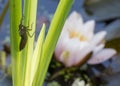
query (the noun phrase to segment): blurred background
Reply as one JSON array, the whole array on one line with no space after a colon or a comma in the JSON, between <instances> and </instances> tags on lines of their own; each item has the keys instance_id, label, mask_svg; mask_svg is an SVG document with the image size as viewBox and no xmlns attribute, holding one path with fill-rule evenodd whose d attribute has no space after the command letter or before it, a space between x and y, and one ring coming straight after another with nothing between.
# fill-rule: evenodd
<instances>
[{"instance_id":1,"label":"blurred background","mask_svg":"<svg viewBox=\"0 0 120 86\"><path fill-rule=\"evenodd\" d=\"M72 8L70 13L74 11L76 11L82 15L84 21L90 20L94 19L96 21L95 32L95 33L102 30L106 30L107 31L106 42L106 46L104 47L110 47L116 49L118 53L117 54L114 58L107 61L101 64L95 65L93 66L89 65L82 67L76 67L75 69L69 68L71 69L65 69L61 63L57 62L53 59L52 59L48 72L45 83L45 86L73 86L70 84L72 84L75 78L81 78L87 83L93 83L93 85L91 86L119 86L120 82L120 67L119 69L120 63L120 54L119 56L120 48L120 0L75 0L75 1ZM12 86L11 77L10 55L10 38L9 33L10 29L9 16L9 0L0 0L0 86ZM59 2L59 0L38 0L38 6L36 28L36 40L39 33L41 27L43 23L46 23L47 27L48 28L53 16L57 6ZM60 71L65 72L62 74L58 72L62 72ZM65 70L62 69L64 68Z\"/></svg>"}]
</instances>

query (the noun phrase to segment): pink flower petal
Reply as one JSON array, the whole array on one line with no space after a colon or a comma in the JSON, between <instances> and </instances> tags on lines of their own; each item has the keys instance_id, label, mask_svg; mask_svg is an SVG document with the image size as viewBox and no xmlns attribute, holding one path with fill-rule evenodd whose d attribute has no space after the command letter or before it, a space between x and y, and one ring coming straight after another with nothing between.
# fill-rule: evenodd
<instances>
[{"instance_id":1,"label":"pink flower petal","mask_svg":"<svg viewBox=\"0 0 120 86\"><path fill-rule=\"evenodd\" d=\"M71 13L71 14L66 21L64 26L63 29L73 30L73 29L77 30L78 28L76 28L79 23L79 29L81 28L80 25L81 27L83 23L82 16L75 11Z\"/></svg>"},{"instance_id":2,"label":"pink flower petal","mask_svg":"<svg viewBox=\"0 0 120 86\"><path fill-rule=\"evenodd\" d=\"M91 21L87 21L80 30L80 33L84 36L89 40L91 40L93 37L94 33L95 21L93 20L89 20ZM87 37L86 35L87 33ZM79 27L79 26L78 25L78 27Z\"/></svg>"},{"instance_id":3,"label":"pink flower petal","mask_svg":"<svg viewBox=\"0 0 120 86\"><path fill-rule=\"evenodd\" d=\"M91 41L92 44L97 45L102 41L107 33L105 32L107 31L102 31L97 33L96 33Z\"/></svg>"},{"instance_id":4,"label":"pink flower petal","mask_svg":"<svg viewBox=\"0 0 120 86\"><path fill-rule=\"evenodd\" d=\"M114 49L108 48L106 48L104 49L99 52L95 54L89 59L87 63L92 65L101 63L111 58L112 58L112 56L116 54L116 51Z\"/></svg>"},{"instance_id":5,"label":"pink flower petal","mask_svg":"<svg viewBox=\"0 0 120 86\"><path fill-rule=\"evenodd\" d=\"M95 26L95 21L94 20L90 20L84 23L84 29L88 32L94 32Z\"/></svg>"},{"instance_id":6,"label":"pink flower petal","mask_svg":"<svg viewBox=\"0 0 120 86\"><path fill-rule=\"evenodd\" d=\"M93 52L92 56L93 57L89 59L88 64L98 64L110 58L114 55L115 55L116 51L112 49L102 49L104 48L104 44L102 42L106 34L106 31L102 31L97 33L94 35L94 31L95 21L93 20L87 21L89 22L83 23L83 21L81 15L76 12L73 12L68 18L66 21L60 36L55 50L55 58L59 61L63 63L66 67L75 66L79 64L81 65L81 64L87 60L87 56L92 54L90 53Z\"/></svg>"},{"instance_id":7,"label":"pink flower petal","mask_svg":"<svg viewBox=\"0 0 120 86\"><path fill-rule=\"evenodd\" d=\"M94 48L95 47L86 44L85 46L83 45L85 47L81 47L81 45L76 42L78 41L74 39L74 40L70 42L70 43L66 45L67 46L63 48L66 50L64 50L59 58L60 59L62 59L58 61L60 61L67 67L78 65L79 63L83 62L83 61L86 57Z\"/></svg>"},{"instance_id":8,"label":"pink flower petal","mask_svg":"<svg viewBox=\"0 0 120 86\"><path fill-rule=\"evenodd\" d=\"M55 49L55 57L56 57L56 59L60 60L61 58L59 58L59 57L64 50L65 50L65 46L66 46L66 44L68 44L69 43L69 39L68 36L65 36L64 35L59 37L60 37L57 43L57 45L56 45L56 49ZM64 36L64 37L63 36Z\"/></svg>"},{"instance_id":9,"label":"pink flower petal","mask_svg":"<svg viewBox=\"0 0 120 86\"><path fill-rule=\"evenodd\" d=\"M74 22L72 21L78 22L79 19L79 24L82 24L83 23L82 16L75 11L71 13L71 14L68 18L66 22L71 23L69 22Z\"/></svg>"},{"instance_id":10,"label":"pink flower petal","mask_svg":"<svg viewBox=\"0 0 120 86\"><path fill-rule=\"evenodd\" d=\"M93 51L94 54L98 52L104 48L105 44L101 44L103 43L99 44L98 47L97 45Z\"/></svg>"}]
</instances>

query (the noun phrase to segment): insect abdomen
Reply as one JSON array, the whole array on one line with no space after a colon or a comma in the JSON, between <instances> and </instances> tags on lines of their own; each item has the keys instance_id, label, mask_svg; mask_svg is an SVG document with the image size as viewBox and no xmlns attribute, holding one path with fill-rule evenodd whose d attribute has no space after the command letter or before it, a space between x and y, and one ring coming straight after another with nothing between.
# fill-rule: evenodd
<instances>
[{"instance_id":1,"label":"insect abdomen","mask_svg":"<svg viewBox=\"0 0 120 86\"><path fill-rule=\"evenodd\" d=\"M20 45L19 50L20 48L20 51L24 48L27 42L27 36L25 37L21 37Z\"/></svg>"}]
</instances>

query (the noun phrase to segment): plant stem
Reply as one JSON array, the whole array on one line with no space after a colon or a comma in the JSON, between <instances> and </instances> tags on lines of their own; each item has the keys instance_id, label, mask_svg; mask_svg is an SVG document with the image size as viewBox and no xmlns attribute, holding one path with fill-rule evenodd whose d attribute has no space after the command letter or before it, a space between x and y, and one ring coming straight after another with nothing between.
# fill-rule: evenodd
<instances>
[{"instance_id":1,"label":"plant stem","mask_svg":"<svg viewBox=\"0 0 120 86\"><path fill-rule=\"evenodd\" d=\"M35 77L35 81L36 80L33 84L33 86L42 86L45 78L48 67L53 53L56 46L56 44L62 29L65 22L67 16L72 5L74 0L60 0L60 2L56 11L53 19L50 26L47 36L43 45L42 55L41 58L40 56L41 60L39 63L38 69L36 74L39 75Z\"/></svg>"},{"instance_id":2,"label":"plant stem","mask_svg":"<svg viewBox=\"0 0 120 86\"><path fill-rule=\"evenodd\" d=\"M19 46L20 38L18 30L19 29L18 26L19 26L22 12L21 0L10 0L10 39L11 51L11 55L12 61L11 59L12 63L12 72L13 86L21 86L22 76L21 67L20 63L21 59L20 57Z\"/></svg>"},{"instance_id":3,"label":"plant stem","mask_svg":"<svg viewBox=\"0 0 120 86\"><path fill-rule=\"evenodd\" d=\"M30 28L27 28L32 30L27 32L34 35L31 37L27 34L28 39L27 42L27 43L24 50L22 51L21 55L23 59L23 64L24 62L23 67L23 73L24 77L23 82L23 86L30 86L31 80L31 75L30 77L31 73L31 68L30 70L31 65L31 61L33 54L34 41L35 29L36 20L37 6L37 0L24 0L24 16L23 14L24 18L23 23L24 26L28 26Z\"/></svg>"}]
</instances>

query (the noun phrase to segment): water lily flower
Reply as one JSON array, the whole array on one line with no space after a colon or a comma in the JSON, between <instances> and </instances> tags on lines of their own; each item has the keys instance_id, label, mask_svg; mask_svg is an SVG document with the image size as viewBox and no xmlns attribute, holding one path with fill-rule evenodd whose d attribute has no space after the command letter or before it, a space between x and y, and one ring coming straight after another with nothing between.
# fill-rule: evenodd
<instances>
[{"instance_id":1,"label":"water lily flower","mask_svg":"<svg viewBox=\"0 0 120 86\"><path fill-rule=\"evenodd\" d=\"M101 31L97 33L94 33L95 21L93 20L88 21L84 23L82 19L81 15L76 12L73 12L68 18L66 21L62 31L60 37L56 46L55 53L55 57L57 60L61 62L67 67L79 65L81 65L87 61L88 64L98 64L107 60L112 57L112 56L116 54L116 51L114 49L108 48L104 48L105 45L104 40L105 35L107 34L106 31ZM89 56L90 58L90 59L88 58Z\"/></svg>"}]
</instances>

